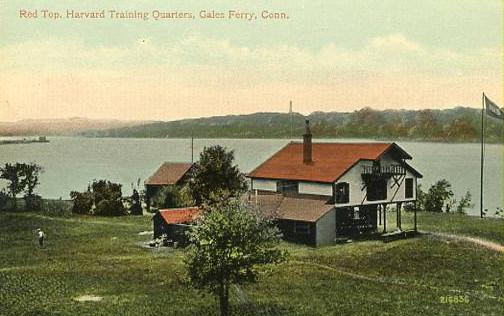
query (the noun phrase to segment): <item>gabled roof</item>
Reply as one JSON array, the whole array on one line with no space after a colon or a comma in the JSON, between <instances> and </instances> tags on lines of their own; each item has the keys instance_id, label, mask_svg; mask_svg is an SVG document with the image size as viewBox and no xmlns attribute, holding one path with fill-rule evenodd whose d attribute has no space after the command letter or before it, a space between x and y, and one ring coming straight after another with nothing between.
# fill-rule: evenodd
<instances>
[{"instance_id":1,"label":"gabled roof","mask_svg":"<svg viewBox=\"0 0 504 316\"><path fill-rule=\"evenodd\" d=\"M395 143L312 143L312 163L308 164L303 163L303 144L291 142L284 147L247 175L252 178L280 179L308 181L328 183L333 183L348 170L361 160L375 160L381 157L385 153L389 152L399 160L413 158L408 154Z\"/></svg>"},{"instance_id":2,"label":"gabled roof","mask_svg":"<svg viewBox=\"0 0 504 316\"><path fill-rule=\"evenodd\" d=\"M182 179L185 174L189 171L193 164L191 163L181 163L165 162L158 168L156 172L145 181L145 185L168 185L175 184Z\"/></svg>"},{"instance_id":3,"label":"gabled roof","mask_svg":"<svg viewBox=\"0 0 504 316\"><path fill-rule=\"evenodd\" d=\"M165 209L158 210L160 215L167 224L184 224L193 222L200 213L200 209L197 207L189 207L185 208Z\"/></svg>"}]
</instances>

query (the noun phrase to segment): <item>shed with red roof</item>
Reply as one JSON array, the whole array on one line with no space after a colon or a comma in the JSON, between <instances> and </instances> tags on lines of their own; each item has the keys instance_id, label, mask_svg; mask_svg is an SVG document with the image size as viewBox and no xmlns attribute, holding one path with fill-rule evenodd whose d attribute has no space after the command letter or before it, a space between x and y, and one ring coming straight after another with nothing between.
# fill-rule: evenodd
<instances>
[{"instance_id":1,"label":"shed with red roof","mask_svg":"<svg viewBox=\"0 0 504 316\"><path fill-rule=\"evenodd\" d=\"M158 238L165 234L170 239L181 242L186 241L185 234L186 229L193 224L201 213L201 210L197 207L186 207L184 208L162 209L157 211L152 218L153 224L154 238Z\"/></svg>"}]
</instances>

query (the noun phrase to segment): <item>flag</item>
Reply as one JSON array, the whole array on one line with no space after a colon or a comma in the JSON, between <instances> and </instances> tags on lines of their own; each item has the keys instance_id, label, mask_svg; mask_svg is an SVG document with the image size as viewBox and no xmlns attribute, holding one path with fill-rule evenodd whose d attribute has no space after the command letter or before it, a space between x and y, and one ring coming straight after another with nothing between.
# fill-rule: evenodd
<instances>
[{"instance_id":1,"label":"flag","mask_svg":"<svg viewBox=\"0 0 504 316\"><path fill-rule=\"evenodd\" d=\"M485 95L484 97L486 113L490 116L499 119L504 120L504 113L502 109L501 109L492 101Z\"/></svg>"}]
</instances>

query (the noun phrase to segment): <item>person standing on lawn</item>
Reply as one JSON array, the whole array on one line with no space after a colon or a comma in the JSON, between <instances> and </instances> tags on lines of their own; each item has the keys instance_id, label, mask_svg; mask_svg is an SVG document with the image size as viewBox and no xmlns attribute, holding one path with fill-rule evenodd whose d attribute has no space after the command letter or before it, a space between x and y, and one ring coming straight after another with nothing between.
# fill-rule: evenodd
<instances>
[{"instance_id":1,"label":"person standing on lawn","mask_svg":"<svg viewBox=\"0 0 504 316\"><path fill-rule=\"evenodd\" d=\"M37 230L37 235L40 249L41 248L42 248L44 244L45 233L39 228Z\"/></svg>"}]
</instances>

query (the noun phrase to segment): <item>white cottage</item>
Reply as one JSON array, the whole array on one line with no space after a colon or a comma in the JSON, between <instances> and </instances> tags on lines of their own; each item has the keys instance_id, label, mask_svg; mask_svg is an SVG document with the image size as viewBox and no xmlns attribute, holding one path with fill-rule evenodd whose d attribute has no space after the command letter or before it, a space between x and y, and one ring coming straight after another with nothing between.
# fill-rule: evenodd
<instances>
[{"instance_id":1,"label":"white cottage","mask_svg":"<svg viewBox=\"0 0 504 316\"><path fill-rule=\"evenodd\" d=\"M293 142L288 144L248 174L251 190L251 201L275 217L286 239L317 245L332 243L339 237L376 232L378 225L383 220L384 232L387 232L385 212L388 204L395 204L397 211L397 228L401 231L401 208L404 203L417 201L417 180L423 176L405 161L413 158L395 143L312 143L312 136L308 121L306 121L306 131L303 137L303 143Z\"/></svg>"}]
</instances>

